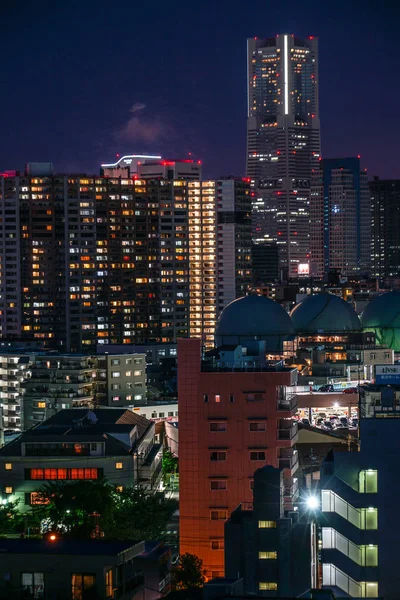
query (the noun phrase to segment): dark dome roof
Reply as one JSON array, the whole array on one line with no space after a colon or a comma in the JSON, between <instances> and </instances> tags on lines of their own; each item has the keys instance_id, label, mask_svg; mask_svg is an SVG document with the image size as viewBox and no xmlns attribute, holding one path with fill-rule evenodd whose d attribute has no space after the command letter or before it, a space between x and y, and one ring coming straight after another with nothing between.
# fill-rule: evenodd
<instances>
[{"instance_id":1,"label":"dark dome roof","mask_svg":"<svg viewBox=\"0 0 400 600\"><path fill-rule=\"evenodd\" d=\"M361 316L361 322L364 329L368 327L376 328L389 327L400 327L400 291L391 291L393 292L384 293L372 299L367 305Z\"/></svg>"},{"instance_id":2,"label":"dark dome roof","mask_svg":"<svg viewBox=\"0 0 400 600\"><path fill-rule=\"evenodd\" d=\"M375 333L377 344L391 348L398 353L400 350L400 292L394 291L379 295L372 300L366 307L361 316L361 321L364 332L371 331Z\"/></svg>"},{"instance_id":3,"label":"dark dome roof","mask_svg":"<svg viewBox=\"0 0 400 600\"><path fill-rule=\"evenodd\" d=\"M296 332L303 333L329 333L349 331L359 331L361 327L359 319L351 305L339 297L329 293L322 293L308 296L291 310L290 314Z\"/></svg>"},{"instance_id":4,"label":"dark dome roof","mask_svg":"<svg viewBox=\"0 0 400 600\"><path fill-rule=\"evenodd\" d=\"M264 296L251 295L235 300L227 305L220 315L217 324L215 333L217 346L221 346L225 344L238 344L258 340L266 340L266 350L278 350L282 341L292 338L294 334L293 325L288 314L280 304Z\"/></svg>"}]
</instances>

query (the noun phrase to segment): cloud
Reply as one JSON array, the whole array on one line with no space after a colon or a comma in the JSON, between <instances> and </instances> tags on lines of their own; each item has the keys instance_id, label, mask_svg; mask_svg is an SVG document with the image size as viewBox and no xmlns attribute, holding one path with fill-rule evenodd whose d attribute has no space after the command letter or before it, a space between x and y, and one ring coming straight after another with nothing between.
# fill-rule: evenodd
<instances>
[{"instance_id":1,"label":"cloud","mask_svg":"<svg viewBox=\"0 0 400 600\"><path fill-rule=\"evenodd\" d=\"M130 107L130 112L134 114L122 127L115 132L115 139L134 143L138 142L153 143L171 137L173 132L173 128L158 116L150 117L143 117L137 114L147 106L143 103L137 102Z\"/></svg>"},{"instance_id":2,"label":"cloud","mask_svg":"<svg viewBox=\"0 0 400 600\"><path fill-rule=\"evenodd\" d=\"M146 108L146 104L139 102L135 102L130 109L130 112L134 113L135 112L142 110Z\"/></svg>"}]
</instances>

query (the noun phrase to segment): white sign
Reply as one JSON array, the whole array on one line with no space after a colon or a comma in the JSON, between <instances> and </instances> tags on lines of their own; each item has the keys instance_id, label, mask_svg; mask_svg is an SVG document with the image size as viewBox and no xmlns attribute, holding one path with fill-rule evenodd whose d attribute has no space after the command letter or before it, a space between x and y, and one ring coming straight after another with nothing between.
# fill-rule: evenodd
<instances>
[{"instance_id":1,"label":"white sign","mask_svg":"<svg viewBox=\"0 0 400 600\"><path fill-rule=\"evenodd\" d=\"M308 275L310 271L310 267L308 263L299 263L298 268L298 275Z\"/></svg>"},{"instance_id":2,"label":"white sign","mask_svg":"<svg viewBox=\"0 0 400 600\"><path fill-rule=\"evenodd\" d=\"M400 365L376 365L375 370L376 368L376 375L400 375Z\"/></svg>"}]
</instances>

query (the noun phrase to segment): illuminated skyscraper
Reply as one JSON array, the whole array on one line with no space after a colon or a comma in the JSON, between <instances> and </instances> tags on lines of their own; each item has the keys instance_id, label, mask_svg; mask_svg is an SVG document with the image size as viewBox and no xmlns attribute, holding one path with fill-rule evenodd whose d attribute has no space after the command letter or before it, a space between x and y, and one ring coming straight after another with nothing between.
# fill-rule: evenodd
<instances>
[{"instance_id":1,"label":"illuminated skyscraper","mask_svg":"<svg viewBox=\"0 0 400 600\"><path fill-rule=\"evenodd\" d=\"M253 203L253 240L257 243L277 241L279 247L280 267L290 278L309 274L309 213L310 183L312 168L317 166L320 155L320 132L318 90L318 41L312 37L304 39L284 34L273 38L248 40L248 108L247 131L247 175L253 180L255 188Z\"/></svg>"},{"instance_id":2,"label":"illuminated skyscraper","mask_svg":"<svg viewBox=\"0 0 400 600\"><path fill-rule=\"evenodd\" d=\"M313 170L311 184L310 217L310 233L311 273L314 277L321 278L334 268L344 276L369 274L371 261L371 204L367 172L361 170L359 157L328 159L320 160L318 169Z\"/></svg>"}]
</instances>

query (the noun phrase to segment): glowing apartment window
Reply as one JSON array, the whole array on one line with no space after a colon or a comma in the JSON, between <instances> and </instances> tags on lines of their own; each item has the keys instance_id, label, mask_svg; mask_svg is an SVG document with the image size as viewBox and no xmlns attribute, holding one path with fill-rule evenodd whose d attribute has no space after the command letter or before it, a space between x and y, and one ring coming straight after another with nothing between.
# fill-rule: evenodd
<instances>
[{"instance_id":1,"label":"glowing apartment window","mask_svg":"<svg viewBox=\"0 0 400 600\"><path fill-rule=\"evenodd\" d=\"M359 476L359 493L377 493L378 489L378 484L377 477L378 479L378 474L377 470L369 469L360 471Z\"/></svg>"},{"instance_id":2,"label":"glowing apartment window","mask_svg":"<svg viewBox=\"0 0 400 600\"><path fill-rule=\"evenodd\" d=\"M210 520L227 520L228 516L227 510L211 510L210 513Z\"/></svg>"},{"instance_id":3,"label":"glowing apartment window","mask_svg":"<svg viewBox=\"0 0 400 600\"><path fill-rule=\"evenodd\" d=\"M113 573L112 569L110 569L106 572L105 577L105 594L106 598L109 598L113 596Z\"/></svg>"},{"instance_id":4,"label":"glowing apartment window","mask_svg":"<svg viewBox=\"0 0 400 600\"><path fill-rule=\"evenodd\" d=\"M6 486L5 489L5 493L8 494L12 494L13 492L13 488L10 486Z\"/></svg>"},{"instance_id":5,"label":"glowing apartment window","mask_svg":"<svg viewBox=\"0 0 400 600\"><path fill-rule=\"evenodd\" d=\"M94 574L75 573L71 575L71 588L72 593L71 596L72 600L84 600L88 597L92 595L91 591L95 588L96 579Z\"/></svg>"},{"instance_id":6,"label":"glowing apartment window","mask_svg":"<svg viewBox=\"0 0 400 600\"><path fill-rule=\"evenodd\" d=\"M118 470L122 470L123 468L123 463L121 462L116 462L115 468Z\"/></svg>"},{"instance_id":7,"label":"glowing apartment window","mask_svg":"<svg viewBox=\"0 0 400 600\"><path fill-rule=\"evenodd\" d=\"M46 402L38 402L37 405L37 407L42 409L45 408L46 408Z\"/></svg>"},{"instance_id":8,"label":"glowing apartment window","mask_svg":"<svg viewBox=\"0 0 400 600\"><path fill-rule=\"evenodd\" d=\"M220 403L221 402L221 398L219 394L216 394L215 397L215 401L216 403Z\"/></svg>"},{"instance_id":9,"label":"glowing apartment window","mask_svg":"<svg viewBox=\"0 0 400 600\"><path fill-rule=\"evenodd\" d=\"M266 559L276 560L277 558L277 551L259 551L259 559L263 560Z\"/></svg>"},{"instance_id":10,"label":"glowing apartment window","mask_svg":"<svg viewBox=\"0 0 400 600\"><path fill-rule=\"evenodd\" d=\"M22 572L21 575L21 588L24 592L28 594L28 597L35 599L42 598L44 597L44 572Z\"/></svg>"},{"instance_id":11,"label":"glowing apartment window","mask_svg":"<svg viewBox=\"0 0 400 600\"><path fill-rule=\"evenodd\" d=\"M259 520L258 523L258 528L276 528L276 522L274 521L269 521Z\"/></svg>"},{"instance_id":12,"label":"glowing apartment window","mask_svg":"<svg viewBox=\"0 0 400 600\"><path fill-rule=\"evenodd\" d=\"M278 586L276 582L259 582L259 590L262 591L276 591L278 588Z\"/></svg>"},{"instance_id":13,"label":"glowing apartment window","mask_svg":"<svg viewBox=\"0 0 400 600\"><path fill-rule=\"evenodd\" d=\"M12 463L5 463L5 470L12 470L13 466Z\"/></svg>"}]
</instances>

